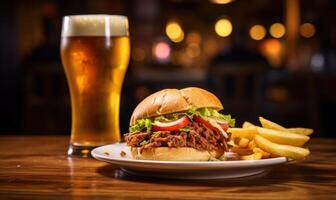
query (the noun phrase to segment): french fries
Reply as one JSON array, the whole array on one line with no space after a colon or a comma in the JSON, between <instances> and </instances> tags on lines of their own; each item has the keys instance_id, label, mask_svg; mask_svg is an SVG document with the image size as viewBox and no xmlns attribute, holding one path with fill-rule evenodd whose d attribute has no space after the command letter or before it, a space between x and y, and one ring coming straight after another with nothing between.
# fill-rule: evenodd
<instances>
[{"instance_id":1,"label":"french fries","mask_svg":"<svg viewBox=\"0 0 336 200\"><path fill-rule=\"evenodd\" d=\"M262 158L269 158L271 155L271 153L269 153L257 147L256 146L253 150L254 153L257 153L258 152L262 154Z\"/></svg>"},{"instance_id":2,"label":"french fries","mask_svg":"<svg viewBox=\"0 0 336 200\"><path fill-rule=\"evenodd\" d=\"M233 140L230 140L226 143L229 145L233 147L236 146L236 145Z\"/></svg>"},{"instance_id":3,"label":"french fries","mask_svg":"<svg viewBox=\"0 0 336 200\"><path fill-rule=\"evenodd\" d=\"M251 127L255 127L255 125L247 121L244 122L242 127L245 128Z\"/></svg>"},{"instance_id":4,"label":"french fries","mask_svg":"<svg viewBox=\"0 0 336 200\"><path fill-rule=\"evenodd\" d=\"M282 156L291 158L296 159L302 159L309 155L310 153L310 151L309 150L304 148L287 145L277 144L270 141L266 139L259 135L256 135L255 137L255 141L258 147L265 151L278 156Z\"/></svg>"},{"instance_id":5,"label":"french fries","mask_svg":"<svg viewBox=\"0 0 336 200\"><path fill-rule=\"evenodd\" d=\"M232 152L236 153L241 156L246 155L248 155L253 154L253 150L246 148L242 148L238 146L233 147L231 148Z\"/></svg>"},{"instance_id":6,"label":"french fries","mask_svg":"<svg viewBox=\"0 0 336 200\"><path fill-rule=\"evenodd\" d=\"M243 160L260 160L262 157L262 153L260 152L256 152L250 155L241 156L239 157Z\"/></svg>"},{"instance_id":7,"label":"french fries","mask_svg":"<svg viewBox=\"0 0 336 200\"><path fill-rule=\"evenodd\" d=\"M256 146L254 139L253 141L252 139L249 143L247 148L248 148L253 150Z\"/></svg>"},{"instance_id":8,"label":"french fries","mask_svg":"<svg viewBox=\"0 0 336 200\"><path fill-rule=\"evenodd\" d=\"M266 119L262 117L259 117L259 120L262 126L262 127L270 129L278 130L282 131L286 131L286 128L278 124Z\"/></svg>"},{"instance_id":9,"label":"french fries","mask_svg":"<svg viewBox=\"0 0 336 200\"><path fill-rule=\"evenodd\" d=\"M231 139L228 143L232 146L231 150L239 155L239 158L243 160L255 160L282 156L294 159L302 159L309 155L310 151L307 149L301 147L311 138L307 135L313 134L313 130L308 128L303 128L299 127L295 128L286 128L276 123L261 117L258 118L262 126L263 127L257 126L249 122L245 121L242 128L229 128L228 131L231 135Z\"/></svg>"},{"instance_id":10,"label":"french fries","mask_svg":"<svg viewBox=\"0 0 336 200\"><path fill-rule=\"evenodd\" d=\"M305 128L298 127L296 128L288 128L287 130L293 133L304 135L305 135L307 136L312 134L313 133L313 129Z\"/></svg>"},{"instance_id":11,"label":"french fries","mask_svg":"<svg viewBox=\"0 0 336 200\"><path fill-rule=\"evenodd\" d=\"M230 134L231 132L231 138L237 138L235 137L242 138L246 138L250 140L252 140L257 132L257 131L256 127L249 127L247 128L230 128L227 130Z\"/></svg>"},{"instance_id":12,"label":"french fries","mask_svg":"<svg viewBox=\"0 0 336 200\"><path fill-rule=\"evenodd\" d=\"M279 144L291 145L300 147L304 145L309 139L309 137L304 135L301 135L293 133L286 131L282 131L269 129L265 128L257 127L258 134L263 137L271 141Z\"/></svg>"},{"instance_id":13,"label":"french fries","mask_svg":"<svg viewBox=\"0 0 336 200\"><path fill-rule=\"evenodd\" d=\"M262 117L259 117L259 120L262 125L262 127L276 130L285 131L302 135L309 135L313 133L313 129L299 127L295 128L286 128L278 124L266 119Z\"/></svg>"},{"instance_id":14,"label":"french fries","mask_svg":"<svg viewBox=\"0 0 336 200\"><path fill-rule=\"evenodd\" d=\"M249 142L249 140L245 138L241 138L239 142L238 141L238 146L243 147L241 148L246 148L248 146Z\"/></svg>"}]
</instances>

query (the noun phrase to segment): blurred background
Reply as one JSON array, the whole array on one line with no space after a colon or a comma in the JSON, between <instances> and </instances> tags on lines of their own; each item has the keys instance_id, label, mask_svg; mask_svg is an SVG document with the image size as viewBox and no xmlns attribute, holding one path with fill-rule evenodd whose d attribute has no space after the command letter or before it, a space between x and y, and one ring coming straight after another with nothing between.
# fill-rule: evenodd
<instances>
[{"instance_id":1,"label":"blurred background","mask_svg":"<svg viewBox=\"0 0 336 200\"><path fill-rule=\"evenodd\" d=\"M70 134L71 117L70 98L59 50L62 16L73 14L121 14L129 17L132 55L122 91L121 108L121 130L127 132L130 115L137 104L150 93L165 88L179 88L194 86L205 88L215 93L223 101L225 114L229 113L237 119L237 126L246 120L256 123L258 116L264 116L286 126L301 126L315 128L317 137L336 137L334 128L336 108L336 24L336 0L250 0L161 0L34 0L14 0L0 2L0 134Z\"/></svg>"}]
</instances>

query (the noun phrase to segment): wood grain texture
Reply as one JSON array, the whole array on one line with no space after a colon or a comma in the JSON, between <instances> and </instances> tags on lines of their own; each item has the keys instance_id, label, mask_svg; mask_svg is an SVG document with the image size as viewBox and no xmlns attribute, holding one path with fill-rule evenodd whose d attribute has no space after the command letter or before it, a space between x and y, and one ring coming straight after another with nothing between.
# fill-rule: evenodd
<instances>
[{"instance_id":1,"label":"wood grain texture","mask_svg":"<svg viewBox=\"0 0 336 200\"><path fill-rule=\"evenodd\" d=\"M310 143L309 147L312 153L307 160L277 167L267 175L245 179L240 179L221 181L179 181L129 177L116 170L115 166L91 159L77 158L70 158L66 156L68 137L13 136L2 137L0 139L0 199L109 199L113 198L122 199L223 199L297 199L336 199L336 140L326 139L313 139Z\"/></svg>"}]
</instances>

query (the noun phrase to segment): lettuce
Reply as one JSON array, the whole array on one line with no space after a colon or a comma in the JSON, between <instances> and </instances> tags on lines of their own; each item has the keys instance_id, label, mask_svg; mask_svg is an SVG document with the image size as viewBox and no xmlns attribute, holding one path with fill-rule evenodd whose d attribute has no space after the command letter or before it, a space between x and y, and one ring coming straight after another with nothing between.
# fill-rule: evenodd
<instances>
[{"instance_id":1,"label":"lettuce","mask_svg":"<svg viewBox=\"0 0 336 200\"><path fill-rule=\"evenodd\" d=\"M155 131L157 132L153 132L152 137L159 137L161 135L161 131Z\"/></svg>"},{"instance_id":2,"label":"lettuce","mask_svg":"<svg viewBox=\"0 0 336 200\"><path fill-rule=\"evenodd\" d=\"M143 146L149 143L149 141L148 140L144 140L139 144L142 146Z\"/></svg>"},{"instance_id":3,"label":"lettuce","mask_svg":"<svg viewBox=\"0 0 336 200\"><path fill-rule=\"evenodd\" d=\"M168 119L168 118L162 115L158 117L156 117L154 118L154 122L160 121L161 122L168 122L172 121L172 119Z\"/></svg>"},{"instance_id":4,"label":"lettuce","mask_svg":"<svg viewBox=\"0 0 336 200\"><path fill-rule=\"evenodd\" d=\"M163 122L169 122L174 121L180 118L181 115L185 115L185 113L171 113L173 114L169 114L165 116L162 115L154 118L154 122L158 121Z\"/></svg>"},{"instance_id":5,"label":"lettuce","mask_svg":"<svg viewBox=\"0 0 336 200\"><path fill-rule=\"evenodd\" d=\"M230 127L234 127L235 125L235 119L232 118L231 115L225 115L220 113L216 110L212 108L202 108L198 109L194 108L192 108L185 112L174 113L166 115L162 115L154 118L149 118L137 120L136 123L129 128L130 133L141 131L147 131L147 132L151 131L152 125L154 123L158 121L163 122L168 122L176 120L182 115L186 116L191 119L195 116L208 117L220 120L224 120L228 122ZM183 129L179 131L183 131L188 132L187 128L186 130Z\"/></svg>"},{"instance_id":6,"label":"lettuce","mask_svg":"<svg viewBox=\"0 0 336 200\"><path fill-rule=\"evenodd\" d=\"M222 120L224 120L228 122L230 127L234 127L235 125L235 119L232 118L231 115L225 115L220 113L216 110L212 109L214 110L211 110L211 115L210 117L216 118Z\"/></svg>"},{"instance_id":7,"label":"lettuce","mask_svg":"<svg viewBox=\"0 0 336 200\"><path fill-rule=\"evenodd\" d=\"M143 119L137 120L135 124L129 127L130 134L131 133L140 131L144 131L144 130L148 132L151 131L152 126L152 122L153 123L151 119L147 118L145 119Z\"/></svg>"},{"instance_id":8,"label":"lettuce","mask_svg":"<svg viewBox=\"0 0 336 200\"><path fill-rule=\"evenodd\" d=\"M230 127L235 127L235 119L230 116L232 115L224 115L220 114L223 115L219 118L222 119L228 122Z\"/></svg>"},{"instance_id":9,"label":"lettuce","mask_svg":"<svg viewBox=\"0 0 336 200\"><path fill-rule=\"evenodd\" d=\"M205 117L209 117L221 120L224 120L228 122L230 127L234 127L235 125L235 119L232 118L231 115L225 115L220 113L216 110L211 108L203 108L199 109L191 108L193 109L189 109L186 113L186 114L191 120L194 115L199 116Z\"/></svg>"},{"instance_id":10,"label":"lettuce","mask_svg":"<svg viewBox=\"0 0 336 200\"><path fill-rule=\"evenodd\" d=\"M180 128L179 131L182 132L190 132L192 130L188 127L183 127L185 128Z\"/></svg>"}]
</instances>

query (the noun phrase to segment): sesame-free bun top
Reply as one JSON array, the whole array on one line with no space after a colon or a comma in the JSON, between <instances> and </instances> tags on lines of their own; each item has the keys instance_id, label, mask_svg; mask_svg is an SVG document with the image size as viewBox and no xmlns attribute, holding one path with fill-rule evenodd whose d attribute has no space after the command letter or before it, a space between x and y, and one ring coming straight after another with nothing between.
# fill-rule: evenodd
<instances>
[{"instance_id":1,"label":"sesame-free bun top","mask_svg":"<svg viewBox=\"0 0 336 200\"><path fill-rule=\"evenodd\" d=\"M200 88L194 87L189 87L182 89L165 89L152 94L139 103L133 112L130 122L130 125L132 125L138 120L144 118L148 118L171 113L182 112L188 110L192 108L211 108L222 111L223 107L219 99L212 93Z\"/></svg>"},{"instance_id":2,"label":"sesame-free bun top","mask_svg":"<svg viewBox=\"0 0 336 200\"><path fill-rule=\"evenodd\" d=\"M126 16L116 15L71 15L63 17L62 33L62 37L77 36L102 36L106 37L115 36L129 36L128 24L128 20Z\"/></svg>"}]
</instances>

